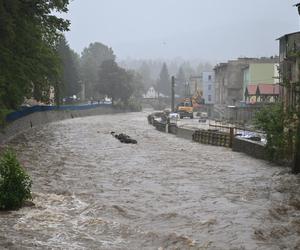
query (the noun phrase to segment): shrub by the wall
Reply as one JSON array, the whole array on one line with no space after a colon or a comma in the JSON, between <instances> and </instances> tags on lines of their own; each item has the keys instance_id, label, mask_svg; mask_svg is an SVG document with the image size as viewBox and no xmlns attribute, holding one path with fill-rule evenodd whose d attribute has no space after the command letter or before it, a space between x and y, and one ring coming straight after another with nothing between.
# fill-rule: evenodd
<instances>
[{"instance_id":1,"label":"shrub by the wall","mask_svg":"<svg viewBox=\"0 0 300 250\"><path fill-rule=\"evenodd\" d=\"M285 146L284 121L284 116L283 107L281 103L277 103L270 106L265 107L255 114L254 123L255 127L266 132L267 142L266 149L270 160L278 161L285 158L285 154L284 150Z\"/></svg>"},{"instance_id":2,"label":"shrub by the wall","mask_svg":"<svg viewBox=\"0 0 300 250\"><path fill-rule=\"evenodd\" d=\"M21 207L25 200L32 199L31 194L31 188L32 182L29 176L22 167L18 160L17 161L16 154L11 150L7 149L2 155L0 159L0 209L3 210L17 209Z\"/></svg>"}]
</instances>

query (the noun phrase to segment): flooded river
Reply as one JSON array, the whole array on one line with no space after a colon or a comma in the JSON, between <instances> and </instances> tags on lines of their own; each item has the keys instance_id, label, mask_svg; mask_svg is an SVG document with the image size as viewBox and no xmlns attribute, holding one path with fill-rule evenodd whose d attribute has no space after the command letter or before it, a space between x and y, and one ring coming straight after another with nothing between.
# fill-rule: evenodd
<instances>
[{"instance_id":1,"label":"flooded river","mask_svg":"<svg viewBox=\"0 0 300 250\"><path fill-rule=\"evenodd\" d=\"M108 115L71 119L46 125L41 129L32 129L14 139L9 145L17 151L19 159L24 165L33 179L33 192L35 207L26 207L18 211L0 213L0 249L178 249L300 249L300 177L289 174L287 170L224 148L198 144L157 131L147 123L147 113L132 113L128 114ZM111 131L126 133L138 141L138 144L123 144L110 135Z\"/></svg>"}]
</instances>

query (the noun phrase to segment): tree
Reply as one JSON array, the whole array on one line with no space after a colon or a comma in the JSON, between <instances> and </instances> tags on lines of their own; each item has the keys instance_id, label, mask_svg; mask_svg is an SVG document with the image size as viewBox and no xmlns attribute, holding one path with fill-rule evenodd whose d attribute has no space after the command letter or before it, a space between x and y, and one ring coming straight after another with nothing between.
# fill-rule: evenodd
<instances>
[{"instance_id":1,"label":"tree","mask_svg":"<svg viewBox=\"0 0 300 250\"><path fill-rule=\"evenodd\" d=\"M191 65L189 61L185 61L187 62L182 63L180 67L182 68L186 78L189 79L190 77L195 75L195 71Z\"/></svg>"},{"instance_id":2,"label":"tree","mask_svg":"<svg viewBox=\"0 0 300 250\"><path fill-rule=\"evenodd\" d=\"M132 70L127 72L130 74L131 74L132 77L130 78L132 79L131 83L133 88L133 92L132 96L136 99L137 99L141 98L146 89L146 85L143 76L139 73L136 72Z\"/></svg>"},{"instance_id":3,"label":"tree","mask_svg":"<svg viewBox=\"0 0 300 250\"><path fill-rule=\"evenodd\" d=\"M164 63L161 70L157 84L158 89L159 93L170 96L171 92L171 88L170 77L168 71L168 69L166 63Z\"/></svg>"},{"instance_id":4,"label":"tree","mask_svg":"<svg viewBox=\"0 0 300 250\"><path fill-rule=\"evenodd\" d=\"M185 96L186 92L185 90L186 86L186 79L185 74L182 67L180 67L176 77L176 86L175 93L181 96Z\"/></svg>"},{"instance_id":5,"label":"tree","mask_svg":"<svg viewBox=\"0 0 300 250\"><path fill-rule=\"evenodd\" d=\"M67 6L70 0L50 0L46 1L42 0L29 0L25 1L17 0L0 0L0 66L1 70L0 75L0 108L10 108L15 109L22 103L25 96L32 97L34 88L37 93L44 89L49 87L50 83L57 81L60 73L59 60L55 50L56 43L62 32L68 30L69 22L52 14L53 11L60 12L67 12Z\"/></svg>"},{"instance_id":6,"label":"tree","mask_svg":"<svg viewBox=\"0 0 300 250\"><path fill-rule=\"evenodd\" d=\"M141 76L143 79L144 84L145 88L147 88L151 87L154 83L154 82L151 76L151 70L148 63L144 61L144 63L143 61L140 67L139 66L138 72Z\"/></svg>"},{"instance_id":7,"label":"tree","mask_svg":"<svg viewBox=\"0 0 300 250\"><path fill-rule=\"evenodd\" d=\"M79 70L79 64L78 60L79 60L78 56L75 52L71 50L64 36L62 36L57 46L57 50L62 64L62 79L61 77L62 87L61 85L62 96L69 96L76 95L80 92L81 86L80 87Z\"/></svg>"},{"instance_id":8,"label":"tree","mask_svg":"<svg viewBox=\"0 0 300 250\"><path fill-rule=\"evenodd\" d=\"M81 76L82 80L85 85L86 89L86 97L94 97L94 98L98 97L96 92L94 92L96 84L98 83L98 77L99 69L104 61L109 60L115 60L115 56L112 49L101 43L97 42L95 43L91 43L88 48L86 48L83 50L80 62Z\"/></svg>"},{"instance_id":9,"label":"tree","mask_svg":"<svg viewBox=\"0 0 300 250\"><path fill-rule=\"evenodd\" d=\"M99 72L99 77L98 84L95 86L97 91L102 94L107 96L112 99L113 105L116 100L120 100L126 103L134 92L134 89L131 83L132 79L132 75L122 68L118 66L114 60L107 60L102 63Z\"/></svg>"}]
</instances>

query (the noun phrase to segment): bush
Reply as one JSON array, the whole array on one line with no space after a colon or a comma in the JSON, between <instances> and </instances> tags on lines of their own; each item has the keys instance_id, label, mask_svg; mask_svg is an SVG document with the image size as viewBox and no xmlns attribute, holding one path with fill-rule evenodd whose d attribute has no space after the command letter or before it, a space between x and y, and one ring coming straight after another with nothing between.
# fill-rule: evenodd
<instances>
[{"instance_id":1,"label":"bush","mask_svg":"<svg viewBox=\"0 0 300 250\"><path fill-rule=\"evenodd\" d=\"M11 150L6 150L3 154L0 159L0 209L2 210L17 209L21 207L25 200L32 199L31 194L31 188L32 182L30 178L20 164L17 159L15 153Z\"/></svg>"},{"instance_id":2,"label":"bush","mask_svg":"<svg viewBox=\"0 0 300 250\"><path fill-rule=\"evenodd\" d=\"M267 143L266 147L268 154L269 159L277 161L279 160L283 160L285 156L284 152L285 146L284 123L284 114L282 104L276 102L276 104L269 106L264 107L261 111L257 112L254 119L254 124L256 128L263 130L266 134Z\"/></svg>"}]
</instances>

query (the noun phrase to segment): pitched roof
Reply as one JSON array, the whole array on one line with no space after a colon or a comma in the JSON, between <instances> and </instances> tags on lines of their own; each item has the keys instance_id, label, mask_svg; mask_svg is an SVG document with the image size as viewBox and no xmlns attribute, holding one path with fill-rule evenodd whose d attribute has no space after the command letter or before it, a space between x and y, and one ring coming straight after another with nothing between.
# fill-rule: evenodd
<instances>
[{"instance_id":1,"label":"pitched roof","mask_svg":"<svg viewBox=\"0 0 300 250\"><path fill-rule=\"evenodd\" d=\"M250 96L255 95L256 95L257 87L257 85L253 84L249 84L246 89L246 95Z\"/></svg>"},{"instance_id":2,"label":"pitched roof","mask_svg":"<svg viewBox=\"0 0 300 250\"><path fill-rule=\"evenodd\" d=\"M258 84L258 86L257 91L259 95L279 95L279 85L275 84Z\"/></svg>"},{"instance_id":3,"label":"pitched roof","mask_svg":"<svg viewBox=\"0 0 300 250\"><path fill-rule=\"evenodd\" d=\"M296 34L300 34L299 30L298 32L294 32L292 33L286 34L276 39L277 40L279 40L287 36L295 35Z\"/></svg>"}]
</instances>

